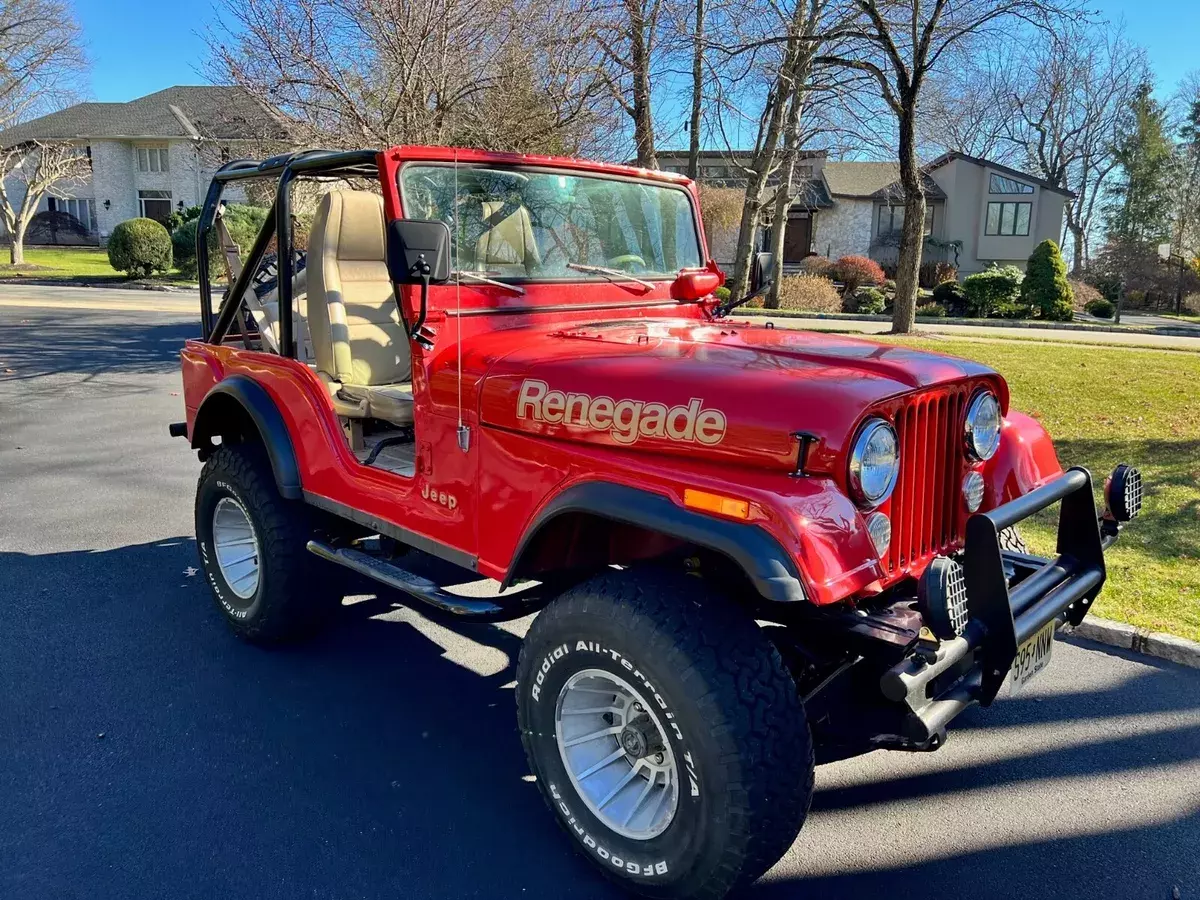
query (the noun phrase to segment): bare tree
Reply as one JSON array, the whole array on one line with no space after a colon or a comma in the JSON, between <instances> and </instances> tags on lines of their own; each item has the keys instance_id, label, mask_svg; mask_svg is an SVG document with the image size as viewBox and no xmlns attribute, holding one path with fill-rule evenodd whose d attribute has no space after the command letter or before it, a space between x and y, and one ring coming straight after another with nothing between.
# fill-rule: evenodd
<instances>
[{"instance_id":1,"label":"bare tree","mask_svg":"<svg viewBox=\"0 0 1200 900\"><path fill-rule=\"evenodd\" d=\"M655 139L653 79L657 62L665 0L621 0L613 4L604 0L589 0L583 7L590 19L596 23L595 39L603 54L605 78L611 96L632 121L636 161L639 166L655 169L658 165Z\"/></svg>"},{"instance_id":2,"label":"bare tree","mask_svg":"<svg viewBox=\"0 0 1200 900\"><path fill-rule=\"evenodd\" d=\"M417 143L459 144L514 151L576 153L595 148L611 130L610 102L594 35L594 22L585 7L531 0L435 0L429 3L401 3L394 0L221 0L222 20L210 35L212 75L242 85L263 102L284 112L298 143L342 147Z\"/></svg>"},{"instance_id":3,"label":"bare tree","mask_svg":"<svg viewBox=\"0 0 1200 900\"><path fill-rule=\"evenodd\" d=\"M840 65L872 76L880 97L897 122L899 170L905 210L897 270L893 325L894 333L908 333L914 324L926 205L919 151L920 108L929 77L956 47L982 36L1000 23L1016 24L1022 22L1043 26L1062 9L1057 0L934 0L852 0L860 19L842 34L852 42L847 51L821 55L819 62Z\"/></svg>"},{"instance_id":4,"label":"bare tree","mask_svg":"<svg viewBox=\"0 0 1200 900\"><path fill-rule=\"evenodd\" d=\"M705 44L706 0L694 0L694 27L692 37L692 83L691 110L689 124L689 140L688 177L694 180L699 178L699 161L701 146L701 126L705 95L704 90L705 79L704 64Z\"/></svg>"},{"instance_id":5,"label":"bare tree","mask_svg":"<svg viewBox=\"0 0 1200 900\"><path fill-rule=\"evenodd\" d=\"M743 78L765 78L765 91L758 93L751 91L748 106L762 103L757 118L754 144L748 156L739 162L746 181L731 290L735 297L747 293L751 273L754 242L769 207L777 206L776 234L781 241L788 209L792 200L795 159L803 144L802 126L804 112L818 86L814 84L815 61L829 35L837 31L844 8L837 0L795 0L794 5L773 4L764 8L756 23L758 31L740 35L720 46L721 55L745 67ZM721 121L722 133L728 146L733 143ZM739 104L726 103L732 109Z\"/></svg>"},{"instance_id":6,"label":"bare tree","mask_svg":"<svg viewBox=\"0 0 1200 900\"><path fill-rule=\"evenodd\" d=\"M84 151L67 143L44 143L23 135L12 127L32 117L53 111L74 97L86 65L80 32L69 7L58 0L5 0L0 5L0 187L0 214L11 240L11 263L23 264L25 232L42 199L64 181L87 173L87 160Z\"/></svg>"},{"instance_id":7,"label":"bare tree","mask_svg":"<svg viewBox=\"0 0 1200 900\"><path fill-rule=\"evenodd\" d=\"M1006 138L1023 152L1025 165L1050 182L1073 193L1066 206L1066 227L1072 242L1072 269L1078 273L1087 263L1090 253L1090 241L1106 186L1118 166L1116 149L1129 124L1130 112L1136 92L1151 76L1144 51L1130 44L1120 30L1092 28L1085 25L1068 27L1045 42L1032 44L993 92L997 102L1015 111Z\"/></svg>"},{"instance_id":8,"label":"bare tree","mask_svg":"<svg viewBox=\"0 0 1200 900\"><path fill-rule=\"evenodd\" d=\"M83 149L69 143L28 141L0 148L0 215L11 238L10 261L14 266L24 264L24 242L27 229L43 197L65 183L85 176L90 173L90 161Z\"/></svg>"}]
</instances>

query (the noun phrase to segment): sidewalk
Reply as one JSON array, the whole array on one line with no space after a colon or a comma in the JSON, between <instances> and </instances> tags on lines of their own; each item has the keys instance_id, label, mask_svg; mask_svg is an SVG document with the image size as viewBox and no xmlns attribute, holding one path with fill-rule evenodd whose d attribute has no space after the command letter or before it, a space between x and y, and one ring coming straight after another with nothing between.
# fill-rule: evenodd
<instances>
[{"instance_id":1,"label":"sidewalk","mask_svg":"<svg viewBox=\"0 0 1200 900\"><path fill-rule=\"evenodd\" d=\"M30 307L48 310L73 309L181 313L199 315L199 292L186 290L170 291L14 284L0 284L0 307Z\"/></svg>"}]
</instances>

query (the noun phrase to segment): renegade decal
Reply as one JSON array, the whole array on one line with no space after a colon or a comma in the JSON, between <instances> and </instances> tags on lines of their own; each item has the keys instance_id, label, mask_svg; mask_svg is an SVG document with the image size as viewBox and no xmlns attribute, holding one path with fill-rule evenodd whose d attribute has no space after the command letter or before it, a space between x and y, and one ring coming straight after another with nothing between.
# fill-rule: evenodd
<instances>
[{"instance_id":1,"label":"renegade decal","mask_svg":"<svg viewBox=\"0 0 1200 900\"><path fill-rule=\"evenodd\" d=\"M633 444L641 437L658 437L680 442L699 442L705 445L716 445L724 439L727 423L724 413L715 409L702 409L702 399L694 398L685 406L668 407L663 403L626 400L615 401L609 396L593 397L587 394L550 390L546 382L527 378L521 383L517 404L517 418L600 431L608 431L614 440L623 444Z\"/></svg>"}]
</instances>

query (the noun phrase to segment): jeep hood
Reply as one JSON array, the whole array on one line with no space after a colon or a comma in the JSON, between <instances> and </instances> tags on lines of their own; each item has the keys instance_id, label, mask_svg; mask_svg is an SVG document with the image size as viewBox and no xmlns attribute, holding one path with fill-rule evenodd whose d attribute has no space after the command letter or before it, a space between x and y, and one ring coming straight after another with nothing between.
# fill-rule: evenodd
<instances>
[{"instance_id":1,"label":"jeep hood","mask_svg":"<svg viewBox=\"0 0 1200 900\"><path fill-rule=\"evenodd\" d=\"M991 369L965 360L844 337L740 323L646 320L604 323L530 333L528 342L495 360L484 377L479 410L484 425L564 440L785 470L795 469L799 432L812 433L818 440L808 454L808 471L830 472L866 411L885 400L933 386L968 379L989 379L1007 410L1007 389Z\"/></svg>"}]
</instances>

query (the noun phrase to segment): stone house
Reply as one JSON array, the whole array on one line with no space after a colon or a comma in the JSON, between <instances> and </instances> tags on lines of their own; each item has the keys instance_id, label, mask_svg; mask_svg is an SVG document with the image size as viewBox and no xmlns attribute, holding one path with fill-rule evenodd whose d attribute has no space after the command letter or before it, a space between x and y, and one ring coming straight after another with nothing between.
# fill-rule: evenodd
<instances>
[{"instance_id":1,"label":"stone house","mask_svg":"<svg viewBox=\"0 0 1200 900\"><path fill-rule=\"evenodd\" d=\"M926 165L923 172L927 203L923 260L954 262L961 276L980 271L993 264L1024 266L1034 247L1046 238L1061 242L1066 202L1072 194L1042 179L998 163L960 153L946 153ZM806 179L790 212L784 239L784 267L796 266L808 254L837 258L846 255L867 255L886 266L896 262L900 229L903 223L903 201L897 162L828 161L823 152L806 153L800 174ZM717 172L718 162L702 160L700 181L733 188L745 182L736 177L738 152L722 155L728 159L717 182L705 171ZM723 235L710 238L715 258L726 265L733 260L734 248ZM686 153L659 153L660 167L674 171L686 170ZM760 237L763 250L769 245L770 223Z\"/></svg>"},{"instance_id":2,"label":"stone house","mask_svg":"<svg viewBox=\"0 0 1200 900\"><path fill-rule=\"evenodd\" d=\"M117 223L140 216L163 221L174 211L202 203L214 170L229 159L262 153L263 149L287 138L282 117L258 103L241 88L226 86L176 86L124 103L82 103L0 131L0 146L11 146L27 141L68 141L84 148L90 162L90 177L60 185L39 203L39 213L64 213L70 217L39 215L26 238L29 243L104 243ZM38 227L38 221L54 223ZM73 227L62 228L64 220Z\"/></svg>"}]
</instances>

